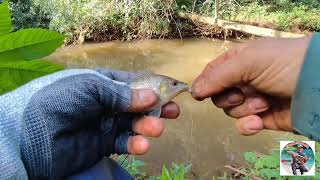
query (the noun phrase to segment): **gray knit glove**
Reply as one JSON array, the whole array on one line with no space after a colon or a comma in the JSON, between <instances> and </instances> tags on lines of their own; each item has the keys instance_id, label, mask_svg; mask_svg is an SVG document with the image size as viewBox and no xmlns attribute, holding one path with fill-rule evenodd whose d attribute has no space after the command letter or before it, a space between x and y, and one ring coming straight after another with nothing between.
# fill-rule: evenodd
<instances>
[{"instance_id":1,"label":"gray knit glove","mask_svg":"<svg viewBox=\"0 0 320 180\"><path fill-rule=\"evenodd\" d=\"M127 83L135 75L124 72L101 69L96 71L75 69L62 71L35 80L14 91L6 94L0 97L0 179L49 179L60 179L81 171L92 166L104 157L114 153L127 153L127 141L131 131L131 122L138 114L125 113L130 105L132 92Z\"/></svg>"}]
</instances>

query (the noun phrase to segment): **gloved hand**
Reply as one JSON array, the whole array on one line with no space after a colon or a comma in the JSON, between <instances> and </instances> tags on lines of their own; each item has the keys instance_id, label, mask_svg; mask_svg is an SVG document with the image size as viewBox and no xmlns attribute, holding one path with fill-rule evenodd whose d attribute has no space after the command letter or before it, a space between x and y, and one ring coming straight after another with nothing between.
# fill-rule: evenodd
<instances>
[{"instance_id":1,"label":"gloved hand","mask_svg":"<svg viewBox=\"0 0 320 180\"><path fill-rule=\"evenodd\" d=\"M126 82L135 77L133 73L101 69L96 71L92 70L75 70L61 71L35 80L14 91L0 97L0 179L41 179L45 178L60 179L80 172L92 166L101 160L104 156L108 156L113 153L143 154L149 149L149 143L142 135L156 137L162 133L164 126L162 120L157 117L142 116L140 112L145 112L157 102L157 96L150 90L131 90ZM179 107L172 102L163 107L161 116L168 118L176 118L179 114ZM132 136L132 131L141 135Z\"/></svg>"}]
</instances>

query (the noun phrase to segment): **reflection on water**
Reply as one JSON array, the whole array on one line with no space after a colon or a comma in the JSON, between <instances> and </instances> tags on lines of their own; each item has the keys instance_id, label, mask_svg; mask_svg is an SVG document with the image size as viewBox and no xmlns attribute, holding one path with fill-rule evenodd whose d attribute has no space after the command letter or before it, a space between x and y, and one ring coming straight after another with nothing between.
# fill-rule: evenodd
<instances>
[{"instance_id":1,"label":"reflection on water","mask_svg":"<svg viewBox=\"0 0 320 180\"><path fill-rule=\"evenodd\" d=\"M168 120L166 123L166 129L162 137L158 140L151 140L152 144L150 152L146 155L138 157L147 163L146 170L150 173L155 174L159 173L163 164L171 165L171 162L188 163L192 163L194 173L202 177L212 179L212 175L219 175L224 165L242 163L242 152L249 151L268 152L270 147L278 144L278 140L279 135L283 136L284 133L274 132L264 132L252 137L248 137L240 136L236 131L233 124L234 120L228 117L219 109L215 108L209 100L198 102L192 99L189 93L184 93L175 99L181 107L181 116L176 120ZM81 46L69 47L61 49L50 57L55 61L66 65L72 68L79 68L110 67L116 69L133 71L148 70L173 77L191 84L207 63L237 43L200 39L181 40L152 40L133 42L115 42L99 44L89 44Z\"/></svg>"}]
</instances>

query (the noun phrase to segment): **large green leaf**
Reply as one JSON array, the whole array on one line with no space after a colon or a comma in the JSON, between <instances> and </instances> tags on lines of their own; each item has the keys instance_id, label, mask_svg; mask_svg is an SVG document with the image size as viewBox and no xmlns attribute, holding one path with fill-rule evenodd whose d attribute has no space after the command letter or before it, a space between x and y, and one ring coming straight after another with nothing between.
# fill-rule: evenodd
<instances>
[{"instance_id":1,"label":"large green leaf","mask_svg":"<svg viewBox=\"0 0 320 180\"><path fill-rule=\"evenodd\" d=\"M4 93L12 90L36 78L55 72L63 69L63 67L59 65L55 64L42 60L35 60L31 61L27 61L5 62L0 62L0 93Z\"/></svg>"},{"instance_id":2,"label":"large green leaf","mask_svg":"<svg viewBox=\"0 0 320 180\"><path fill-rule=\"evenodd\" d=\"M20 60L30 60L42 58L49 55L55 51L59 47L63 44L63 39L64 41L65 36L59 33L43 29L23 29L25 30L20 30L16 32L6 35L0 37L0 61L15 60L15 61Z\"/></svg>"},{"instance_id":3,"label":"large green leaf","mask_svg":"<svg viewBox=\"0 0 320 180\"><path fill-rule=\"evenodd\" d=\"M9 7L9 3L7 1L1 4L0 5L0 36L3 35L8 34L12 29L12 24L11 15Z\"/></svg>"}]
</instances>

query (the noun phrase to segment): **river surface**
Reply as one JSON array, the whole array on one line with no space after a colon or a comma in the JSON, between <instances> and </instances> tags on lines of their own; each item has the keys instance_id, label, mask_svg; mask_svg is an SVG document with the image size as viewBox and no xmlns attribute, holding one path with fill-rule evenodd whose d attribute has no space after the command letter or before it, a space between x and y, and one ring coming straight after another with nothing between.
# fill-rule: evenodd
<instances>
[{"instance_id":1,"label":"river surface","mask_svg":"<svg viewBox=\"0 0 320 180\"><path fill-rule=\"evenodd\" d=\"M243 153L247 151L257 151L263 153L267 153L272 148L278 145L280 137L286 139L288 133L273 132L267 131L251 137L240 136L235 129L232 118L227 117L222 110L215 108L209 99L199 103L193 99L189 93L183 93L174 100L181 106L181 116L176 120L167 120L164 134L157 140L151 138L151 150L145 155L136 157L146 163L145 169L148 174L156 175L160 173L163 164L170 166L172 162L192 164L192 170L194 174L205 179L212 179L213 176L219 176L225 170L222 166L232 164L239 164L243 163ZM65 65L71 68L84 68L107 67L117 69L132 71L137 71L146 70L170 76L180 80L191 84L207 63L228 49L236 45L238 43L218 40L196 39L187 39L183 40L148 40L132 42L114 42L98 44L88 44L80 46L70 46L60 49L50 57L54 61Z\"/></svg>"}]
</instances>

